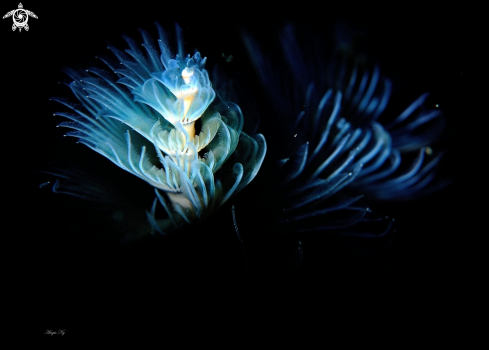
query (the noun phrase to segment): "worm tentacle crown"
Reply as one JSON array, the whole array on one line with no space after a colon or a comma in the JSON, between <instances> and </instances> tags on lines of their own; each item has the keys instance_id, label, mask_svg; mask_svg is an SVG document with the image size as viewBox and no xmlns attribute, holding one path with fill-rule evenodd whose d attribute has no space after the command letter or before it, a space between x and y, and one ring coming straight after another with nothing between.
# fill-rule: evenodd
<instances>
[{"instance_id":1,"label":"worm tentacle crown","mask_svg":"<svg viewBox=\"0 0 489 350\"><path fill-rule=\"evenodd\" d=\"M92 67L84 72L68 68L67 74L74 80L68 85L83 106L79 106L59 98L55 100L70 108L72 113L62 112L57 114L72 120L59 125L73 129L66 135L78 137L80 142L106 157L123 169L144 180L155 188L156 197L148 218L153 230L163 233L183 224L199 221L216 209L254 178L263 161L267 144L261 134L251 137L242 132L243 116L239 107L233 103L213 104L216 95L205 67L206 60L197 51L193 56L171 55L168 44L162 39L158 40L161 56L158 52L150 35L141 30L144 50L129 37L124 37L129 46L125 52L109 47L119 62L100 56L109 71ZM156 220L155 209L158 202L164 207L168 215L166 219ZM248 152L237 152L233 157L233 164L226 163L238 146L246 148ZM158 25L160 37L164 38L162 30Z\"/></svg>"}]
</instances>

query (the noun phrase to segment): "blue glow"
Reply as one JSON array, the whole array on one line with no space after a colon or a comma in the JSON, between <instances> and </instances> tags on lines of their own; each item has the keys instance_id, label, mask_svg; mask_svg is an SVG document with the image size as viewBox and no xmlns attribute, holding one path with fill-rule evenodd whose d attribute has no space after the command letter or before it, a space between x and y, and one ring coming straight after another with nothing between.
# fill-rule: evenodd
<instances>
[{"instance_id":1,"label":"blue glow","mask_svg":"<svg viewBox=\"0 0 489 350\"><path fill-rule=\"evenodd\" d=\"M243 116L239 107L231 102L210 105L216 96L205 68L206 59L198 53L184 57L171 55L163 37L158 40L161 56L157 51L151 37L142 30L143 50L132 39L124 37L130 49L123 52L109 46L119 62L114 62L106 58L100 58L110 70L91 68L83 72L71 69L65 71L73 80L69 85L82 107L60 98L53 99L70 108L72 112L62 112L56 113L72 121L59 124L72 130L65 135L77 137L79 141L109 159L121 168L145 181L155 188L156 195L155 204L147 215L153 231L164 233L180 225L198 222L217 209L233 195L249 183L256 175L265 155L266 143L263 136L259 134L252 138L242 132ZM226 163L240 142L251 151L240 157L234 157L233 164ZM168 217L159 221L155 218L156 201L167 211ZM220 168L229 167L232 175L223 182L216 173ZM196 129L196 120L200 120L200 128ZM180 37L179 46L183 46Z\"/></svg>"}]
</instances>

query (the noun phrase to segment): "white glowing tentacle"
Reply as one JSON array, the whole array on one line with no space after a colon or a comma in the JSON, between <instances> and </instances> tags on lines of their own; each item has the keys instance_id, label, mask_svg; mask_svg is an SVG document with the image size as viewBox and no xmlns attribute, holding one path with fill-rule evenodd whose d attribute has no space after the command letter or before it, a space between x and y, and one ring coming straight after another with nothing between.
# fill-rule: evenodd
<instances>
[{"instance_id":1,"label":"white glowing tentacle","mask_svg":"<svg viewBox=\"0 0 489 350\"><path fill-rule=\"evenodd\" d=\"M157 200L148 214L148 220L155 231L163 232L170 228L201 220L215 210L250 181L261 166L266 146L263 138L257 142L246 136L241 139L243 120L242 112L237 105L230 103L209 108L216 95L204 66L206 61L198 52L191 56L171 55L165 40L159 40L161 57L147 38L147 34L143 32L145 52L130 39L125 38L131 49L123 51L110 47L120 65L112 64L110 59L100 58L110 70L90 69L85 71L67 70L68 75L74 80L69 86L84 108L57 99L75 113L59 113L72 121L60 124L75 130L67 135L79 137L80 141L109 159L123 169L142 179L163 193L156 191ZM232 164L224 164L234 152L239 142L251 149L236 156ZM158 201L168 214L168 219L158 221L155 217L155 205ZM214 175L221 167L223 176L231 175L232 179L219 179L220 175ZM199 130L195 129L199 118Z\"/></svg>"}]
</instances>

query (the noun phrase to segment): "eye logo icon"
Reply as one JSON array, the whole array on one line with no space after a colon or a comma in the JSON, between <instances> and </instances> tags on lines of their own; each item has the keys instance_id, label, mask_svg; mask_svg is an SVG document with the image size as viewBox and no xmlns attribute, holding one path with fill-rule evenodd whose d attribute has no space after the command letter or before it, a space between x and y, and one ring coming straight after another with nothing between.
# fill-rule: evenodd
<instances>
[{"instance_id":1,"label":"eye logo icon","mask_svg":"<svg viewBox=\"0 0 489 350\"><path fill-rule=\"evenodd\" d=\"M18 8L9 12L3 16L3 19L12 16L13 20L13 24L12 29L14 32L18 27L19 29L19 33L23 28L27 31L29 30L28 21L28 17L30 16L37 19L38 18L33 12L23 9L23 5L19 2Z\"/></svg>"}]
</instances>

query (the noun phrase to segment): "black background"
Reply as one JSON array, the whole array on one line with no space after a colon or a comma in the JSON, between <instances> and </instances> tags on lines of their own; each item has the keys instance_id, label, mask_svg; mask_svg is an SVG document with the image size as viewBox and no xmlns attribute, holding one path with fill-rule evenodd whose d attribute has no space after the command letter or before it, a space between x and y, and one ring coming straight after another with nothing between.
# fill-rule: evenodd
<instances>
[{"instance_id":1,"label":"black background","mask_svg":"<svg viewBox=\"0 0 489 350\"><path fill-rule=\"evenodd\" d=\"M85 1L80 4L24 2L24 8L34 12L39 18L29 18L29 32L11 31L11 19L2 19L0 30L2 50L2 138L4 189L2 254L5 285L12 293L8 300L18 308L12 323L16 329L29 327L23 334L40 335L47 329L67 329L66 337L105 333L124 336L124 330L151 331L160 321L166 328L155 327L158 332L169 333L169 327L192 329L217 317L229 327L236 325L266 325L269 320L284 320L293 327L306 323L326 324L334 308L350 315L363 314L364 309L387 311L396 316L417 313L419 319L459 319L459 313L470 309L481 285L479 272L483 259L480 248L485 230L477 225L484 216L486 183L479 134L486 118L478 109L480 67L476 62L480 44L478 22L463 11L427 7L407 9L346 6L325 11L303 5L288 9L283 6L272 11L248 3L198 4L108 3ZM68 65L85 65L85 60L106 52L107 41L123 49L122 32L137 39L137 28L143 28L155 34L155 20L172 31L174 21L181 24L190 49L197 47L208 60L224 64L221 53L232 54L235 58L228 69L252 73L238 31L246 29L263 45L276 45L273 30L288 22L309 26L318 32L331 30L335 22L344 21L364 31L370 58L408 94L408 100L428 90L444 112L448 122L447 139L437 146L448 149L441 175L453 179L452 186L428 198L407 203L379 204L373 208L396 218L397 235L390 249L379 257L369 259L357 254L324 250L313 246L304 246L304 264L290 279L275 281L271 277L243 278L229 205L217 214L220 223L203 225L200 233L159 243L119 249L107 248L94 249L84 244L87 224L96 233L100 218L82 217L75 212L84 205L65 196L38 187L45 179L37 171L43 155L53 148L73 159L94 157L94 167L106 161L54 128L62 119L51 116L60 107L48 99L53 96L71 97L68 90L57 83L64 78L61 68ZM18 6L12 2L1 5L4 14ZM114 183L120 185L125 175L115 175ZM145 208L149 209L153 194L149 191ZM315 321L319 313L323 321ZM252 221L252 216L241 220Z\"/></svg>"}]
</instances>

